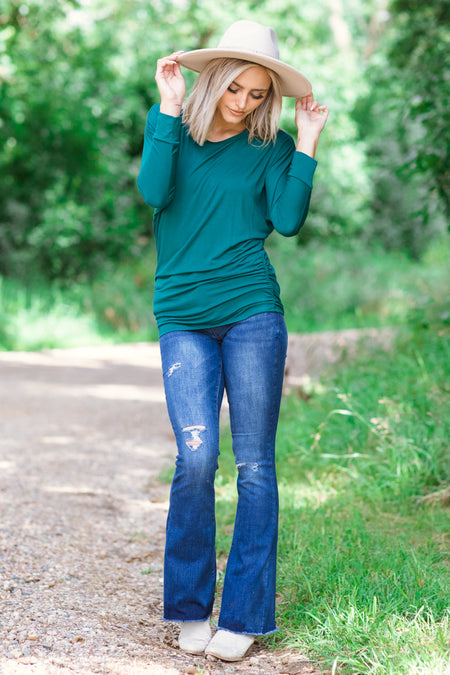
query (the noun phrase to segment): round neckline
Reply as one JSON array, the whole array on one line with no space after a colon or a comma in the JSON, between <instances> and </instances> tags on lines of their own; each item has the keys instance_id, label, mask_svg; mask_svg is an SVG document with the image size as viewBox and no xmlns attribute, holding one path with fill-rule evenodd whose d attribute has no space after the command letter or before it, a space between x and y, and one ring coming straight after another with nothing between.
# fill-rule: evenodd
<instances>
[{"instance_id":1,"label":"round neckline","mask_svg":"<svg viewBox=\"0 0 450 675\"><path fill-rule=\"evenodd\" d=\"M211 141L207 139L206 139L205 143L208 143L212 145L217 145L228 142L233 141L238 138L244 134L248 133L248 129L244 129L244 130L225 139L218 141Z\"/></svg>"}]
</instances>

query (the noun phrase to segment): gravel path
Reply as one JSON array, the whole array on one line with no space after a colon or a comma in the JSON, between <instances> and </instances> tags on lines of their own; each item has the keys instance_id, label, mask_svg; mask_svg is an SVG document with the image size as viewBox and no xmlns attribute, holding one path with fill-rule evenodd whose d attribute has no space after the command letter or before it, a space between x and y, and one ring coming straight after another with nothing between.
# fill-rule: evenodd
<instances>
[{"instance_id":1,"label":"gravel path","mask_svg":"<svg viewBox=\"0 0 450 675\"><path fill-rule=\"evenodd\" d=\"M169 487L158 480L160 472L173 464L175 450L164 401L157 344L140 344L27 353L0 353L0 671L1 675L91 673L126 675L149 673L160 675L242 673L253 675L320 673L300 654L269 653L257 644L243 662L234 665L185 655L176 648L176 627L162 622L162 560ZM309 370L304 358L309 345L296 336L288 363L291 382ZM341 347L323 358L332 362Z\"/></svg>"}]
</instances>

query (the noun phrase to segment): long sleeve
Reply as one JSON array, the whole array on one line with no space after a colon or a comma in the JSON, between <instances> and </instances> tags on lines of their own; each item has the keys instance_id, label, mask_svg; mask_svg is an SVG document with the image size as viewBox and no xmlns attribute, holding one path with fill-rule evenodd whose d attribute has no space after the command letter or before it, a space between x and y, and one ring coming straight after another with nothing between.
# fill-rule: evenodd
<instances>
[{"instance_id":1,"label":"long sleeve","mask_svg":"<svg viewBox=\"0 0 450 675\"><path fill-rule=\"evenodd\" d=\"M151 108L148 115L145 129L143 153L140 172L137 181L138 188L147 204L158 209L165 208L173 199L175 192L175 179L180 141L181 117L173 117L159 112L159 104Z\"/></svg>"},{"instance_id":2,"label":"long sleeve","mask_svg":"<svg viewBox=\"0 0 450 675\"><path fill-rule=\"evenodd\" d=\"M292 236L298 233L305 221L308 213L312 188L313 175L317 164L316 160L303 153L294 151L294 144L291 138L289 143L284 143L283 152L279 153L269 169L266 177L265 186L266 191L269 217L275 229L284 236Z\"/></svg>"},{"instance_id":3,"label":"long sleeve","mask_svg":"<svg viewBox=\"0 0 450 675\"><path fill-rule=\"evenodd\" d=\"M182 123L177 147L172 134L170 143L160 141L161 132L151 131L145 141L154 146L144 156L140 187L146 187L148 202L160 204L153 222L157 253L157 263L153 308L161 335L172 330L190 330L233 323L260 312L282 312L283 308L276 276L264 247L264 242L274 228L288 236L298 231L307 214L315 161L306 155L296 152L293 139L283 131L279 132L275 143L249 142L247 131L217 142L206 141L202 146L196 143ZM156 116L149 121L156 128ZM176 124L172 118L167 123Z\"/></svg>"}]
</instances>

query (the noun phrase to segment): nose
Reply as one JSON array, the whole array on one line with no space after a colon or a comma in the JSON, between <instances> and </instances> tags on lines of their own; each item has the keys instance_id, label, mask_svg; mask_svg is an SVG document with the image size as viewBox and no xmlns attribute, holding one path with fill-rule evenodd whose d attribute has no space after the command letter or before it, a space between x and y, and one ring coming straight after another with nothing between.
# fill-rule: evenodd
<instances>
[{"instance_id":1,"label":"nose","mask_svg":"<svg viewBox=\"0 0 450 675\"><path fill-rule=\"evenodd\" d=\"M239 110L244 110L246 106L247 96L248 95L244 92L239 92L237 95L236 101L237 107Z\"/></svg>"}]
</instances>

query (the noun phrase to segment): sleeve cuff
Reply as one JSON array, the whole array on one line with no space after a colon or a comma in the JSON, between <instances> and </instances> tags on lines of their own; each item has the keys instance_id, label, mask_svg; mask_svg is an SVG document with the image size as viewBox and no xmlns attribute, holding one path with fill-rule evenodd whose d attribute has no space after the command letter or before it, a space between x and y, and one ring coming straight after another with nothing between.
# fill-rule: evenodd
<instances>
[{"instance_id":1,"label":"sleeve cuff","mask_svg":"<svg viewBox=\"0 0 450 675\"><path fill-rule=\"evenodd\" d=\"M181 116L175 117L159 112L156 121L155 130L153 135L153 139L173 144L179 143L180 139L181 120Z\"/></svg>"},{"instance_id":2,"label":"sleeve cuff","mask_svg":"<svg viewBox=\"0 0 450 675\"><path fill-rule=\"evenodd\" d=\"M289 173L292 176L302 181L312 188L313 176L317 165L317 161L308 155L298 151L295 151L293 157Z\"/></svg>"}]
</instances>

